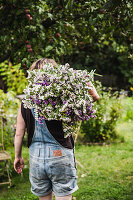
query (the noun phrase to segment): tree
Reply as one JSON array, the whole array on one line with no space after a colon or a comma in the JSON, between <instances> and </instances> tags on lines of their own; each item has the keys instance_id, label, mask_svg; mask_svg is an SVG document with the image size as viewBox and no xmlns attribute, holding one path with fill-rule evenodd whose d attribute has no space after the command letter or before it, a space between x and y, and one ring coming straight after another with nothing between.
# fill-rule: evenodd
<instances>
[{"instance_id":1,"label":"tree","mask_svg":"<svg viewBox=\"0 0 133 200\"><path fill-rule=\"evenodd\" d=\"M133 61L133 42L132 24L133 18L133 4L132 0L119 0L121 1L109 0L100 1L93 0L89 1L69 0L52 0L54 1L46 0L1 0L0 5L0 16L1 32L0 41L1 45L0 49L1 57L0 61L9 60L15 65L16 64L21 63L23 69L28 69L30 65L36 58L45 57L50 57L61 63L69 62L75 68L88 68L86 69L97 68L97 73L104 74L115 74L126 80L125 83L133 84L133 78L132 80L133 71L132 67Z\"/></svg>"}]
</instances>

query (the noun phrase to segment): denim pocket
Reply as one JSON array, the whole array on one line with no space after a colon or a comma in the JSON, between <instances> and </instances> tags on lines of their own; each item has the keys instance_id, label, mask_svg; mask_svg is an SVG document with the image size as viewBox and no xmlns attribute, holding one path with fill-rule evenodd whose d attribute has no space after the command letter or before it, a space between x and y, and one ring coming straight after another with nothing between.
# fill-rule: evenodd
<instances>
[{"instance_id":1,"label":"denim pocket","mask_svg":"<svg viewBox=\"0 0 133 200\"><path fill-rule=\"evenodd\" d=\"M51 175L52 179L54 182L58 182L67 183L71 178L75 178L76 176L76 170L71 163L71 160L67 157L69 156L64 156L60 157L55 157L57 158L53 160L49 166L50 166L51 171Z\"/></svg>"}]
</instances>

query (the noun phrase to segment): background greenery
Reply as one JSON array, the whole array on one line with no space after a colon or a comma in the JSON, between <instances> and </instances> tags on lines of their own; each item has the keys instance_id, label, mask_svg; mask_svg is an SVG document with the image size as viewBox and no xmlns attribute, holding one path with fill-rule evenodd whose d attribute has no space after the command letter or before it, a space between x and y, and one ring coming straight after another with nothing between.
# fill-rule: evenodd
<instances>
[{"instance_id":1,"label":"background greenery","mask_svg":"<svg viewBox=\"0 0 133 200\"><path fill-rule=\"evenodd\" d=\"M49 57L53 58L58 62L63 64L67 62L71 64L73 68L82 69L96 69L98 74L104 74L104 77L110 75L105 82L108 85L115 87L122 87L128 89L133 83L133 35L133 0L121 0L117 1L113 0L93 0L89 1L69 0L52 0L54 1L46 0L0 0L0 27L1 29L0 44L1 42L0 51L1 56L0 63L2 63L6 60L14 65L21 63L21 68L25 71L36 58L45 57Z\"/></svg>"},{"instance_id":2,"label":"background greenery","mask_svg":"<svg viewBox=\"0 0 133 200\"><path fill-rule=\"evenodd\" d=\"M10 91L6 93L3 92L3 90L0 90L0 144L1 142L2 131L1 128L2 128L1 123L1 117L3 121L3 125L4 129L3 131L4 137L4 145L6 149L12 146L13 146L14 141L14 137L16 125L16 121L18 109L20 104L20 102L16 97L14 92Z\"/></svg>"},{"instance_id":3,"label":"background greenery","mask_svg":"<svg viewBox=\"0 0 133 200\"><path fill-rule=\"evenodd\" d=\"M102 87L101 83L97 81L96 84L96 88L100 97L100 99L94 104L96 108L96 114L97 118L94 120L95 119L91 119L87 121L83 121L81 125L80 133L79 134L78 140L77 142L86 144L92 142L105 142L103 141L109 142L113 141L117 139L122 140L122 138L119 138L117 134L116 130L116 126L120 117L121 109L121 101L123 97L123 96L118 94L118 92L112 92L112 88L108 88Z\"/></svg>"}]
</instances>

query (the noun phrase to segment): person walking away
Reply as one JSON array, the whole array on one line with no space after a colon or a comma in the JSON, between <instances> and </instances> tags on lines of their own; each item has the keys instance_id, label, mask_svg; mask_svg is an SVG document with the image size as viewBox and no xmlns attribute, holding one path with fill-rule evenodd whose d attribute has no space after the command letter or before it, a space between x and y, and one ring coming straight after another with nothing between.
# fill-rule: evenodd
<instances>
[{"instance_id":1,"label":"person walking away","mask_svg":"<svg viewBox=\"0 0 133 200\"><path fill-rule=\"evenodd\" d=\"M22 173L24 165L24 161L22 155L22 147L23 139L25 132L26 127L28 135L29 159L30 164L29 173L29 177L31 185L31 192L40 198L38 200L52 200L53 198L52 192L55 196L55 200L72 200L72 194L78 189L77 182L76 169L74 149L74 141L72 136L64 138L64 134L62 126L62 121L54 120L43 120L41 124L35 119L34 109L25 109L22 102L18 112L17 120L16 131L14 143L15 147L15 152L14 169L18 174ZM34 62L29 70L40 69L46 64L51 63L56 66L57 64L54 60L42 58ZM99 96L94 86L89 81L88 86L93 86L92 90L89 91L92 96L94 101L99 100Z\"/></svg>"}]
</instances>

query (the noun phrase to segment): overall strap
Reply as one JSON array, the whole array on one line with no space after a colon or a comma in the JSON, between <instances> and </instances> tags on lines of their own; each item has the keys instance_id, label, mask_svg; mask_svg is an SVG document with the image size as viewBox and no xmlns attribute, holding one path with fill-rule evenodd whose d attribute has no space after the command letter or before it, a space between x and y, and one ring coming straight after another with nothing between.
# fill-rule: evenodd
<instances>
[{"instance_id":1,"label":"overall strap","mask_svg":"<svg viewBox=\"0 0 133 200\"><path fill-rule=\"evenodd\" d=\"M57 142L53 137L49 131L47 127L47 125L44 119L42 119L42 124L40 124L38 120L35 120L35 129L32 141L32 143L35 142L50 143L57 143ZM35 117L35 109L33 108L32 107L31 111L33 115L34 119Z\"/></svg>"}]
</instances>

